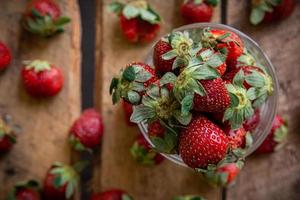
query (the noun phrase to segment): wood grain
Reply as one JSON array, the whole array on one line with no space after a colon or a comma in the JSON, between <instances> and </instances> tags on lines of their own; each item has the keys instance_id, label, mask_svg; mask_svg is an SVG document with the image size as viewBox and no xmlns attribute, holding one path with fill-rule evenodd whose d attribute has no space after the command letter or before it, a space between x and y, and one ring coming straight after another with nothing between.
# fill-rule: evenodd
<instances>
[{"instance_id":1,"label":"wood grain","mask_svg":"<svg viewBox=\"0 0 300 200\"><path fill-rule=\"evenodd\" d=\"M296 200L300 199L300 166L299 162L300 158L300 151L299 147L300 141L300 127L299 123L300 111L300 78L299 80L300 70L299 66L300 60L299 54L300 48L300 28L299 24L300 18L300 8L299 1L292 16L286 20L281 22L268 25L263 24L256 27L249 25L248 18L247 5L246 1L230 0L228 7L228 23L234 27L239 29L254 39L264 50L271 60L277 71L280 86L279 97L279 113L287 117L289 121L289 126L290 132L288 144L284 149L271 155L261 156L253 156L247 160L247 164L238 179L236 184L228 190L228 200L281 200L283 199Z\"/></svg>"},{"instance_id":2,"label":"wood grain","mask_svg":"<svg viewBox=\"0 0 300 200\"><path fill-rule=\"evenodd\" d=\"M0 75L0 104L1 112L5 112L11 114L16 122L22 127L22 132L18 137L17 143L11 152L0 159L0 197L3 198L16 182L32 179L42 180L47 170L54 161L61 161L66 163L70 163L70 150L66 140L69 127L72 122L80 113L80 64L81 60L80 51L80 19L78 6L76 0L58 1L63 14L72 17L72 22L66 28L66 32L50 39L41 39L24 32L20 26L21 15L24 11L27 0L0 1L1 12L0 15L0 26L3 27L0 33L0 40L4 41L11 49L14 58L10 68ZM64 89L56 96L49 99L36 99L27 95L20 82L20 71L22 66L21 61L31 59L45 59L62 68L65 80Z\"/></svg>"},{"instance_id":3,"label":"wood grain","mask_svg":"<svg viewBox=\"0 0 300 200\"><path fill-rule=\"evenodd\" d=\"M97 19L97 43L96 56L97 60L96 77L96 104L98 108L102 110L105 126L105 133L101 155L101 165L96 165L94 170L93 189L99 191L111 188L120 188L126 190L133 195L134 199L151 200L164 200L171 199L174 195L193 194L199 194L203 195L209 199L218 199L220 195L220 191L209 187L202 181L200 176L189 169L181 167L166 160L162 165L151 168L141 166L134 162L130 155L129 150L136 136L139 132L136 127L131 128L125 125L123 118L123 113L120 105L113 107L108 90L111 79L123 66L132 61L143 61L149 49L154 44L131 44L125 41L120 32L118 24L118 18L113 14L108 12L107 5L113 1L107 0L101 1L99 0L97 8L99 9ZM179 16L178 9L181 1L177 0L168 1L150 0L151 5L161 14L164 19L160 36L172 31L171 30L184 24ZM217 7L213 21L218 22L220 18L220 9Z\"/></svg>"}]
</instances>

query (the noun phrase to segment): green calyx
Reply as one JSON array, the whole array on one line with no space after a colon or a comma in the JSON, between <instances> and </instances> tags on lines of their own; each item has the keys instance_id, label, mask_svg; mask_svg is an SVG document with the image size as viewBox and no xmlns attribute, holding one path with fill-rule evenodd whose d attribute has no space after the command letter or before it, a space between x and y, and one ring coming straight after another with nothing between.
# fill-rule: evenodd
<instances>
[{"instance_id":1,"label":"green calyx","mask_svg":"<svg viewBox=\"0 0 300 200\"><path fill-rule=\"evenodd\" d=\"M239 57L238 57L237 61L238 61L237 65L238 67L241 66L256 66L256 62L254 57L250 54L246 48L244 48L244 50L243 54Z\"/></svg>"},{"instance_id":2,"label":"green calyx","mask_svg":"<svg viewBox=\"0 0 300 200\"><path fill-rule=\"evenodd\" d=\"M81 152L85 151L90 152L92 152L92 149L86 147L82 144L78 138L76 138L72 133L69 137L69 142L72 148L77 151Z\"/></svg>"},{"instance_id":3,"label":"green calyx","mask_svg":"<svg viewBox=\"0 0 300 200\"><path fill-rule=\"evenodd\" d=\"M173 200L204 200L206 199L200 196L192 195L187 195L189 196L184 196L174 197Z\"/></svg>"},{"instance_id":4,"label":"green calyx","mask_svg":"<svg viewBox=\"0 0 300 200\"><path fill-rule=\"evenodd\" d=\"M170 60L175 58L172 68L173 70L177 68L184 67L188 65L191 58L196 55L197 52L202 48L201 43L194 43L192 39L190 37L188 32L187 31L181 32L178 31L170 33L167 38L167 42L171 45L172 49L161 56L165 60Z\"/></svg>"},{"instance_id":5,"label":"green calyx","mask_svg":"<svg viewBox=\"0 0 300 200\"><path fill-rule=\"evenodd\" d=\"M23 65L24 64L26 69L29 70L33 69L36 73L41 72L45 70L50 70L51 68L51 64L49 62L42 60L34 60L32 61L23 61Z\"/></svg>"},{"instance_id":6,"label":"green calyx","mask_svg":"<svg viewBox=\"0 0 300 200\"><path fill-rule=\"evenodd\" d=\"M274 90L272 78L268 75L266 71L260 72L254 69L252 69L250 74L246 75L245 80L247 83L255 89L256 96L253 103L253 106L256 108L260 107L263 103L267 100L268 96L272 95ZM264 70L262 67L261 70Z\"/></svg>"},{"instance_id":7,"label":"green calyx","mask_svg":"<svg viewBox=\"0 0 300 200\"><path fill-rule=\"evenodd\" d=\"M123 14L127 19L131 19L139 17L139 18L152 24L157 24L161 22L161 18L158 13L155 12L145 0L135 0L128 3L129 4L125 4L118 2L114 2L109 5L109 10L119 15Z\"/></svg>"},{"instance_id":8,"label":"green calyx","mask_svg":"<svg viewBox=\"0 0 300 200\"><path fill-rule=\"evenodd\" d=\"M15 142L16 144L16 138L14 134L14 132L10 125L3 119L0 116L0 140L6 136L7 138L8 136L9 141L14 144Z\"/></svg>"},{"instance_id":9,"label":"green calyx","mask_svg":"<svg viewBox=\"0 0 300 200\"><path fill-rule=\"evenodd\" d=\"M54 163L50 172L52 174L55 176L53 183L54 187L58 188L64 186L66 183L66 189L65 198L70 199L73 195L75 191L75 190L78 186L80 178L79 173L81 171L86 167L87 163L85 162L79 162L77 163L73 166L74 167L57 162L55 163Z\"/></svg>"},{"instance_id":10,"label":"green calyx","mask_svg":"<svg viewBox=\"0 0 300 200\"><path fill-rule=\"evenodd\" d=\"M151 79L152 78L152 74L143 69L142 65L137 64L133 64L129 66L124 70L121 70L121 72L119 76L112 79L110 87L110 95L112 95L112 99L114 105L116 103L121 99L119 98L123 98L127 101L134 105L138 105L140 103L141 99L141 93L145 90L144 83Z\"/></svg>"},{"instance_id":11,"label":"green calyx","mask_svg":"<svg viewBox=\"0 0 300 200\"><path fill-rule=\"evenodd\" d=\"M34 34L41 35L39 36L45 37L49 37L54 35L58 33L64 32L64 30L63 26L71 21L69 17L63 16L56 20L52 20L54 19L48 14L44 16L41 15L36 9L32 9L32 16L34 17L29 17L24 20L23 24L25 28L25 29Z\"/></svg>"},{"instance_id":12,"label":"green calyx","mask_svg":"<svg viewBox=\"0 0 300 200\"><path fill-rule=\"evenodd\" d=\"M238 129L243 123L243 122L254 114L254 109L253 109L251 101L255 99L256 95L255 88L249 88L247 91L243 86L244 80L245 78L243 70L239 70L239 71L235 76L233 80L233 84L227 84L226 87L229 93L231 101L230 107L225 110L223 121L227 121L228 120L231 125L232 130L233 129Z\"/></svg>"},{"instance_id":13,"label":"green calyx","mask_svg":"<svg viewBox=\"0 0 300 200\"><path fill-rule=\"evenodd\" d=\"M282 0L264 0L256 1L258 0L253 0L252 3L252 8L250 16L250 20L251 24L256 25L262 22L264 18L266 12L272 12L274 7L279 5L280 3L281 5Z\"/></svg>"},{"instance_id":14,"label":"green calyx","mask_svg":"<svg viewBox=\"0 0 300 200\"><path fill-rule=\"evenodd\" d=\"M143 146L139 145L136 141L130 149L130 152L133 157L138 163L149 166L153 166L155 163L155 157L157 154L158 153L153 150L148 150Z\"/></svg>"},{"instance_id":15,"label":"green calyx","mask_svg":"<svg viewBox=\"0 0 300 200\"><path fill-rule=\"evenodd\" d=\"M209 26L208 28L204 28L201 33L201 42L203 47L206 48L215 48L218 43L227 43L231 41L229 37L231 34L228 32L218 37L217 37L211 33L211 29ZM226 49L222 50L222 49L218 51L222 52L224 54L228 53L224 51L228 51Z\"/></svg>"},{"instance_id":16,"label":"green calyx","mask_svg":"<svg viewBox=\"0 0 300 200\"><path fill-rule=\"evenodd\" d=\"M279 128L277 128L274 134L273 140L276 142L277 142L277 144L275 148L275 152L276 151L282 148L285 144L287 140L288 134L288 128L286 124L281 125Z\"/></svg>"}]
</instances>

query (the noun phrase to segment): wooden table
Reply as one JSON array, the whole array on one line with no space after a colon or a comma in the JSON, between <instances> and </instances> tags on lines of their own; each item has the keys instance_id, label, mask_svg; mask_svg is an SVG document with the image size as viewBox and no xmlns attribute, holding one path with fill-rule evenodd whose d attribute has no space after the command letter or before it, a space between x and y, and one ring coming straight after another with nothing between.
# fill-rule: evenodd
<instances>
[{"instance_id":1,"label":"wooden table","mask_svg":"<svg viewBox=\"0 0 300 200\"><path fill-rule=\"evenodd\" d=\"M6 31L0 33L0 40L6 41L13 50L15 59L13 66L5 74L0 76L0 106L15 117L17 122L23 127L23 133L19 138L18 144L10 154L0 160L0 197L2 197L16 181L34 177L40 180L45 171L54 160L69 162L71 155L65 140L68 128L72 120L80 113L80 74L79 69L80 57L79 41L80 37L77 1L60 1L65 13L73 18L73 23L67 26L67 32L48 42L33 39L21 31L18 25L20 14L24 8L24 0L16 6L6 1L0 2L0 7L4 6L5 12L0 14L0 26L8 20L16 25ZM125 41L119 31L117 17L113 14L108 12L106 7L112 0L97 0L96 39L95 107L102 112L105 124L105 134L101 150L94 155L95 159L92 179L89 185L91 190L100 191L110 188L121 188L126 190L138 200L167 200L176 195L191 194L199 194L210 200L221 199L221 189L208 187L199 175L190 170L166 161L161 165L152 168L141 166L135 163L130 156L129 149L139 131L136 127L128 127L123 120L122 106L113 106L108 92L108 88L111 78L125 64L132 61L143 60L148 50L152 44L131 44ZM248 24L248 6L246 1L230 0L227 6L227 23L252 37L265 51L272 61L277 70L280 85L279 106L279 112L289 118L290 133L289 142L285 148L279 152L265 156L251 156L247 161L246 166L234 185L227 189L227 200L265 200L284 199L295 200L300 198L300 149L296 147L300 144L300 127L299 123L300 111L300 70L299 66L300 38L300 7L299 2L294 13L288 20L272 25L265 25L254 27ZM29 98L18 84L19 76L15 76L20 71L20 63L22 59L34 58L38 56L47 59L62 66L67 80L63 92L57 97L48 101L39 101ZM153 7L157 9L164 19L160 36L183 24L177 11L180 0L165 1L156 0L149 0ZM220 22L221 9L217 7L213 21ZM54 142L60 145L60 149L53 145Z\"/></svg>"}]
</instances>

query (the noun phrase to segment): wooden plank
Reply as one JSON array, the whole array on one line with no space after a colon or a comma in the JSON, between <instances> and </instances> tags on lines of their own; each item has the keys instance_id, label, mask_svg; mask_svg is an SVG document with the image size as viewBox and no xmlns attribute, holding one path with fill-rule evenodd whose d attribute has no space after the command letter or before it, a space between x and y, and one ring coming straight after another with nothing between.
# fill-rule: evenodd
<instances>
[{"instance_id":1,"label":"wooden plank","mask_svg":"<svg viewBox=\"0 0 300 200\"><path fill-rule=\"evenodd\" d=\"M119 30L118 21L117 17L113 14L108 12L106 7L112 0L98 0L97 34L96 55L97 60L96 83L96 107L102 110L105 126L105 132L101 156L101 165L96 165L94 170L93 189L99 191L111 188L121 188L126 190L133 195L135 199L151 200L170 199L175 195L192 194L199 194L203 195L209 199L218 199L221 195L219 190L211 188L204 183L199 175L193 172L193 170L179 166L166 160L162 165L151 168L141 166L134 162L130 155L129 150L135 138L139 131L136 127L130 128L125 125L123 118L123 112L120 106L113 106L109 94L108 90L111 78L119 71L122 66L132 61L143 61L149 49L153 44L131 44L125 41ZM181 1L177 0L170 1L150 0L151 5L161 14L164 20L160 34L163 35L169 32L173 29L182 25L182 21L179 16L178 9ZM217 22L220 18L219 9L218 7L213 21Z\"/></svg>"},{"instance_id":2,"label":"wooden plank","mask_svg":"<svg viewBox=\"0 0 300 200\"><path fill-rule=\"evenodd\" d=\"M12 0L8 1L1 1L0 6L3 10L0 14L0 26L3 27L0 34L0 40L4 41L11 49L14 57L13 62L8 70L5 71L0 77L0 103L1 111L11 114L15 120L22 128L22 133L18 136L18 140L12 151L0 159L0 196L3 198L16 182L34 178L41 181L51 164L55 161L61 161L66 163L70 163L70 149L67 142L67 136L70 124L80 113L80 64L81 60L80 53L80 20L78 6L76 0L66 1L58 1L63 14L72 17L72 23L66 26L66 32L50 39L40 39L24 32L20 26L20 20L26 5L27 0ZM20 82L20 71L22 66L21 61L31 59L44 59L48 60L62 68L65 80L64 89L55 97L47 99L35 99L27 95Z\"/></svg>"},{"instance_id":3,"label":"wooden plank","mask_svg":"<svg viewBox=\"0 0 300 200\"><path fill-rule=\"evenodd\" d=\"M265 51L273 63L277 71L280 85L279 98L279 112L288 118L290 131L289 140L287 146L280 151L271 155L261 156L252 156L247 161L245 168L238 178L237 182L228 192L228 200L234 199L245 200L266 200L299 199L300 195L299 187L300 185L300 151L299 147L300 141L300 127L299 123L300 109L300 104L299 100L300 96L300 78L299 80L300 70L299 65L300 59L299 55L300 47L300 28L299 24L300 16L300 4L298 3L292 16L286 20L275 24L267 25L261 25L257 27L249 25L248 18L249 13L245 12L248 6L246 1L233 0L228 2L228 12L229 16L228 21L231 26L239 29L253 38Z\"/></svg>"}]
</instances>

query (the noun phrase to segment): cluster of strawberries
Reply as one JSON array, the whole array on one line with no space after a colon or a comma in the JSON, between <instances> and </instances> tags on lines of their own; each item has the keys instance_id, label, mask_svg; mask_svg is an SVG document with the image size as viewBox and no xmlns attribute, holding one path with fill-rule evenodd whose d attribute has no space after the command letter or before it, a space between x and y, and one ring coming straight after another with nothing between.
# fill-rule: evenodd
<instances>
[{"instance_id":1,"label":"cluster of strawberries","mask_svg":"<svg viewBox=\"0 0 300 200\"><path fill-rule=\"evenodd\" d=\"M158 13L144 0L134 0L126 4L118 2L114 2L109 5L110 10L119 16L120 27L123 34L128 41L133 42L151 42L155 37L160 29L160 25L162 20ZM290 16L294 10L296 4L295 0L252 0L252 7L250 17L250 21L254 26L262 22L270 23L284 19ZM219 4L219 0L183 0L183 1L179 9L180 13L186 24L205 22L210 22L213 16L214 8Z\"/></svg>"},{"instance_id":2,"label":"cluster of strawberries","mask_svg":"<svg viewBox=\"0 0 300 200\"><path fill-rule=\"evenodd\" d=\"M273 92L273 86L272 79L265 68L261 66L244 46L243 41L233 31L206 28L202 30L197 29L182 32L178 31L173 32L159 40L153 48L153 61L154 67L142 62L135 62L127 65L125 69L121 70L120 74L112 79L110 90L113 103L117 103L121 98L126 111L131 111L130 106L134 105L130 120L135 123L143 123L148 125L148 135L156 151L167 154L179 154L184 162L190 167L202 173L215 184L224 185L230 183L242 167L247 149L251 146L252 142L251 132L255 130L260 121L260 108ZM278 116L275 120L270 138L273 142L271 150L273 150L275 145L285 138L287 132L285 122ZM278 138L273 140L273 136Z\"/></svg>"}]
</instances>

